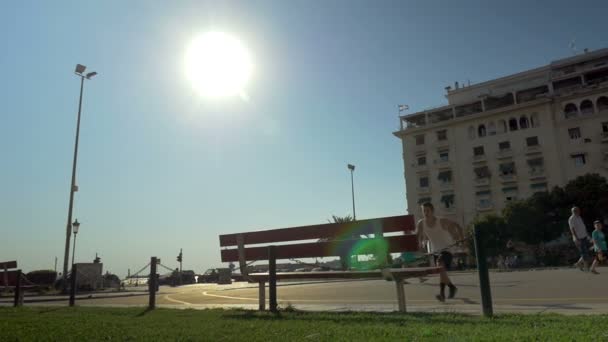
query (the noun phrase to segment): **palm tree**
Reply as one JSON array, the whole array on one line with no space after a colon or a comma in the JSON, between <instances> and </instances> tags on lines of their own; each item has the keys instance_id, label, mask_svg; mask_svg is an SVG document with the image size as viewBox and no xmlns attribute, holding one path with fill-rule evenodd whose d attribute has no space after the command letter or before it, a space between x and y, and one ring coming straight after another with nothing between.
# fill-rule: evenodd
<instances>
[{"instance_id":1,"label":"palm tree","mask_svg":"<svg viewBox=\"0 0 608 342\"><path fill-rule=\"evenodd\" d=\"M339 223L353 222L354 220L352 216L350 215L349 215L342 217L334 215L332 215L332 220L328 220L329 223ZM332 221L333 219L333 222Z\"/></svg>"}]
</instances>

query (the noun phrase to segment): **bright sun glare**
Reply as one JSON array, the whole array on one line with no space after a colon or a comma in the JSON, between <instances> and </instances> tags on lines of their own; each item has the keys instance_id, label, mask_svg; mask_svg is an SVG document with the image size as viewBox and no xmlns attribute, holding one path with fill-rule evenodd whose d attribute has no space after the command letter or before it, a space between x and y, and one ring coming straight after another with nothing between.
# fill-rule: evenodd
<instances>
[{"instance_id":1,"label":"bright sun glare","mask_svg":"<svg viewBox=\"0 0 608 342\"><path fill-rule=\"evenodd\" d=\"M203 96L216 97L221 97L238 95L245 96L244 87L249 79L252 69L252 65L248 51L242 43L233 36L220 32L209 32L196 37L189 46L186 53L186 73L194 88Z\"/></svg>"}]
</instances>

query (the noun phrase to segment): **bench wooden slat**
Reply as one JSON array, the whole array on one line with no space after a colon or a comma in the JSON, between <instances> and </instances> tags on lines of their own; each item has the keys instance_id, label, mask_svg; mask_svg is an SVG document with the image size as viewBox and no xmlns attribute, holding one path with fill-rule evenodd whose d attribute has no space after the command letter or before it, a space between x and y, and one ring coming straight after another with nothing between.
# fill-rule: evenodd
<instances>
[{"instance_id":1,"label":"bench wooden slat","mask_svg":"<svg viewBox=\"0 0 608 342\"><path fill-rule=\"evenodd\" d=\"M17 268L17 261L10 261L6 262L0 262L0 270L9 269Z\"/></svg>"},{"instance_id":2,"label":"bench wooden slat","mask_svg":"<svg viewBox=\"0 0 608 342\"><path fill-rule=\"evenodd\" d=\"M11 270L13 271L8 271L6 272L0 271L0 286L15 286L19 272L21 271L17 270ZM9 283L5 283L5 276L6 274L6 279Z\"/></svg>"},{"instance_id":3,"label":"bench wooden slat","mask_svg":"<svg viewBox=\"0 0 608 342\"><path fill-rule=\"evenodd\" d=\"M317 239L328 238L328 239L343 238L351 236L357 236L365 234L373 234L378 227L383 233L394 232L406 232L415 230L415 224L413 215L402 215L342 223L333 223L268 230L242 233L245 244L255 244ZM220 247L237 246L237 234L227 234L219 236Z\"/></svg>"},{"instance_id":4,"label":"bench wooden slat","mask_svg":"<svg viewBox=\"0 0 608 342\"><path fill-rule=\"evenodd\" d=\"M376 250L373 244L385 242L374 242L375 239L358 239L354 240L326 241L319 242L295 244L283 245L276 245L276 251L277 259L302 258L325 257L345 255L354 255L375 254ZM415 235L400 235L398 236L384 237L383 240L388 244L388 253L393 253L418 250L418 242ZM261 247L249 247L244 249L246 261L261 260L268 260L268 246ZM233 262L239 260L238 249L225 249L221 251L221 258L222 262Z\"/></svg>"},{"instance_id":5,"label":"bench wooden slat","mask_svg":"<svg viewBox=\"0 0 608 342\"><path fill-rule=\"evenodd\" d=\"M313 272L282 272L276 273L278 280L299 279L369 279L384 278L384 272L390 273L394 278L401 279L416 277L433 274L437 274L443 269L440 267L419 267L417 268L395 268L380 270L358 271L335 271ZM253 273L248 276L256 281L268 281L269 273Z\"/></svg>"}]
</instances>

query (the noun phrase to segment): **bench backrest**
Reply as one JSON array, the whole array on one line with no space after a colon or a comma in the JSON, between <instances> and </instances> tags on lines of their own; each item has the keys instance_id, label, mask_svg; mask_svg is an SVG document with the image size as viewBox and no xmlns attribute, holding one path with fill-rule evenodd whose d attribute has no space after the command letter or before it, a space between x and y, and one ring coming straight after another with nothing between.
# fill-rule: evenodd
<instances>
[{"instance_id":1,"label":"bench backrest","mask_svg":"<svg viewBox=\"0 0 608 342\"><path fill-rule=\"evenodd\" d=\"M9 271L9 269L13 269L17 267L17 261L9 261L7 262L0 262L0 286L15 286L17 282L17 279L20 273L20 270L15 270Z\"/></svg>"},{"instance_id":2,"label":"bench backrest","mask_svg":"<svg viewBox=\"0 0 608 342\"><path fill-rule=\"evenodd\" d=\"M412 234L415 229L415 223L412 215L402 215L341 223L333 223L277 229L236 234L219 235L221 251L222 262L268 260L268 245L306 240L318 240L313 242L305 242L289 244L276 245L276 259L324 257L354 255L375 254L380 248L389 253L412 251L419 250L416 236ZM404 235L384 236L385 233L394 233L403 231ZM369 235L374 233L374 238L361 238L361 235ZM246 245L257 245L259 246L246 247Z\"/></svg>"}]
</instances>

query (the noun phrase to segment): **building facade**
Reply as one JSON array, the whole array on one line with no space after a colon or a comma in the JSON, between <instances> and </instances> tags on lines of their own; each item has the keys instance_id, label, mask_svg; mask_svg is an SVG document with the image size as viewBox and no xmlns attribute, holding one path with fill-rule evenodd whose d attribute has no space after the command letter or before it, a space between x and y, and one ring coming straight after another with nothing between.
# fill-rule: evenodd
<instances>
[{"instance_id":1,"label":"building facade","mask_svg":"<svg viewBox=\"0 0 608 342\"><path fill-rule=\"evenodd\" d=\"M608 178L608 48L555 61L542 67L474 85L446 87L448 105L407 115L400 116L400 130L392 133L402 141L408 211L420 219L419 204L428 201L435 206L437 214L465 225L469 224L478 214L499 213L509 201L528 197L537 192L550 190L554 186L563 186L570 180L587 173L597 173Z\"/></svg>"}]
</instances>

